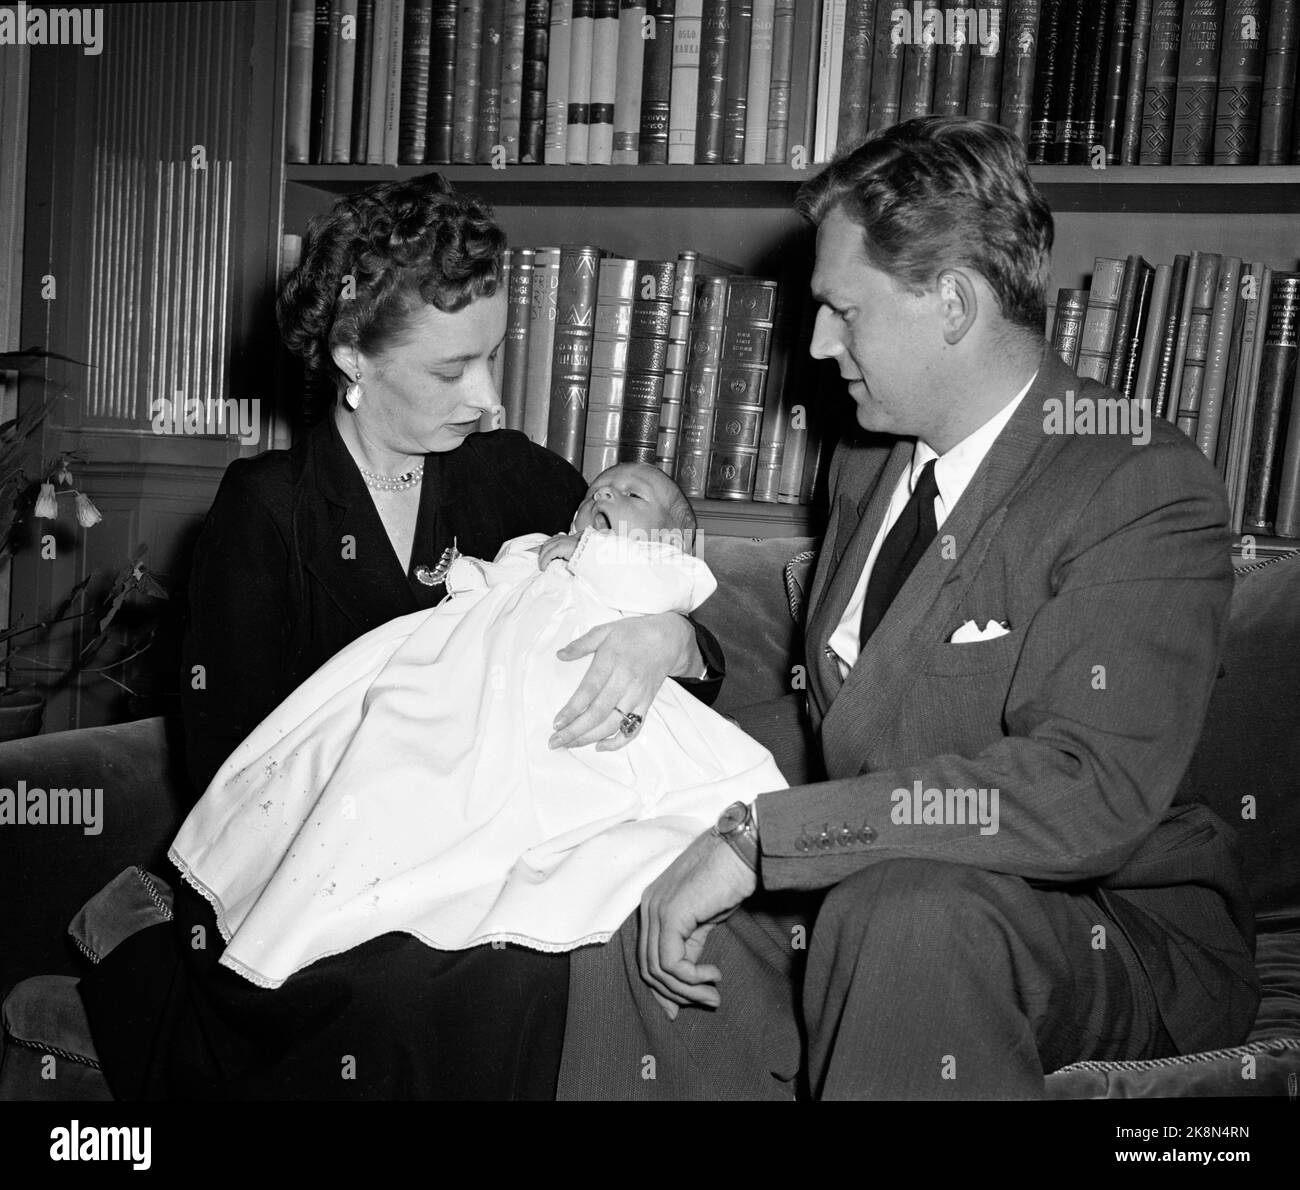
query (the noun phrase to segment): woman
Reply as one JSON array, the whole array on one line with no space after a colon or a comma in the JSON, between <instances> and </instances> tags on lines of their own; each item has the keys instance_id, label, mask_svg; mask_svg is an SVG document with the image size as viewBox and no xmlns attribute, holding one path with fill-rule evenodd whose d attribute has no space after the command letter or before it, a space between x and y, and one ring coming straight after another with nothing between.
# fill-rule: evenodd
<instances>
[{"instance_id":1,"label":"woman","mask_svg":"<svg viewBox=\"0 0 1300 1190\"><path fill-rule=\"evenodd\" d=\"M230 465L196 548L183 686L188 765L197 795L250 729L324 661L377 624L437 603L450 549L489 559L512 536L565 531L586 489L576 469L513 431L477 434L480 417L498 404L491 373L507 320L500 262L506 239L485 208L432 175L347 196L309 228L302 263L285 285L278 306L282 337L303 360L308 392L325 414L295 447ZM511 948L442 953L394 933L311 965L274 991L255 988L216 963L223 945L207 903L178 880L174 923L143 930L115 949L81 986L107 1078L117 1096L551 1098L555 1089L567 996L568 958ZM682 616L667 614L601 625L567 648L565 658L592 657L585 673L575 665L573 697L557 713L553 746L621 745L620 724L628 713L644 714L665 676L675 675L709 698L721 680L716 645Z\"/></svg>"}]
</instances>

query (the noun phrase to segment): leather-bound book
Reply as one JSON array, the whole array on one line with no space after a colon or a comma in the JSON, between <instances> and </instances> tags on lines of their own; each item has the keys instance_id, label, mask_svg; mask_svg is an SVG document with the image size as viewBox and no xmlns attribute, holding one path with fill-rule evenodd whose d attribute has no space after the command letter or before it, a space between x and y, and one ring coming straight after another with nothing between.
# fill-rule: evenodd
<instances>
[{"instance_id":1,"label":"leather-bound book","mask_svg":"<svg viewBox=\"0 0 1300 1190\"><path fill-rule=\"evenodd\" d=\"M671 478L675 473L685 387L685 374L687 366L691 316L700 261L698 253L692 250L680 252L676 263L672 307L665 360L664 381L656 449L655 465Z\"/></svg>"},{"instance_id":2,"label":"leather-bound book","mask_svg":"<svg viewBox=\"0 0 1300 1190\"><path fill-rule=\"evenodd\" d=\"M564 245L560 254L546 447L580 469L584 452L587 400L589 385L600 250L593 245Z\"/></svg>"},{"instance_id":3,"label":"leather-bound book","mask_svg":"<svg viewBox=\"0 0 1300 1190\"><path fill-rule=\"evenodd\" d=\"M566 165L568 141L568 110L571 69L573 0L551 0L548 42L547 88L544 151L544 160L547 165Z\"/></svg>"},{"instance_id":4,"label":"leather-bound book","mask_svg":"<svg viewBox=\"0 0 1300 1190\"><path fill-rule=\"evenodd\" d=\"M674 27L667 129L667 163L672 164L691 164L695 162L699 98L703 0L678 0Z\"/></svg>"},{"instance_id":5,"label":"leather-bound book","mask_svg":"<svg viewBox=\"0 0 1300 1190\"><path fill-rule=\"evenodd\" d=\"M457 7L456 0L434 0L433 17L431 27L428 126L426 134L426 162L430 164L448 164L451 160L454 120Z\"/></svg>"},{"instance_id":6,"label":"leather-bound book","mask_svg":"<svg viewBox=\"0 0 1300 1190\"><path fill-rule=\"evenodd\" d=\"M785 164L788 145L793 83L796 16L796 0L774 0L772 63L765 162L771 164Z\"/></svg>"},{"instance_id":7,"label":"leather-bound book","mask_svg":"<svg viewBox=\"0 0 1300 1190\"><path fill-rule=\"evenodd\" d=\"M524 433L538 445L546 445L548 432L553 353L556 326L559 268L561 249L552 247L536 248L528 341L528 383L525 398Z\"/></svg>"},{"instance_id":8,"label":"leather-bound book","mask_svg":"<svg viewBox=\"0 0 1300 1190\"><path fill-rule=\"evenodd\" d=\"M1118 164L1121 156L1122 124L1126 104L1129 74L1132 62L1132 46L1135 0L1114 0L1109 26L1100 25L1099 36L1108 39L1102 104L1098 138L1103 147L1107 164Z\"/></svg>"},{"instance_id":9,"label":"leather-bound book","mask_svg":"<svg viewBox=\"0 0 1300 1190\"><path fill-rule=\"evenodd\" d=\"M1220 48L1223 30L1223 0L1185 0L1181 38L1173 128L1171 163L1175 165L1211 164L1213 158L1215 115Z\"/></svg>"},{"instance_id":10,"label":"leather-bound book","mask_svg":"<svg viewBox=\"0 0 1300 1190\"><path fill-rule=\"evenodd\" d=\"M462 1L458 4L453 115L453 163L474 164L478 143L479 98L481 85L482 46L484 13L482 3Z\"/></svg>"},{"instance_id":11,"label":"leather-bound book","mask_svg":"<svg viewBox=\"0 0 1300 1190\"><path fill-rule=\"evenodd\" d=\"M1059 288L1051 337L1052 347L1062 361L1072 369L1076 366L1082 329L1088 303L1088 289Z\"/></svg>"},{"instance_id":12,"label":"leather-bound book","mask_svg":"<svg viewBox=\"0 0 1300 1190\"><path fill-rule=\"evenodd\" d=\"M1300 406L1293 394L1285 437L1280 439L1283 446L1279 471L1277 510L1275 520L1275 535L1290 539L1300 538L1300 412Z\"/></svg>"},{"instance_id":13,"label":"leather-bound book","mask_svg":"<svg viewBox=\"0 0 1300 1190\"><path fill-rule=\"evenodd\" d=\"M703 497L706 489L720 366L723 330L730 279L724 275L698 277L692 316L675 479L687 497Z\"/></svg>"},{"instance_id":14,"label":"leather-bound book","mask_svg":"<svg viewBox=\"0 0 1300 1190\"><path fill-rule=\"evenodd\" d=\"M316 0L314 11L312 53L309 155L311 163L323 163L325 150L329 145L324 139L329 84L331 39L330 35L331 19L331 0Z\"/></svg>"},{"instance_id":15,"label":"leather-bound book","mask_svg":"<svg viewBox=\"0 0 1300 1190\"><path fill-rule=\"evenodd\" d=\"M729 9L730 0L703 0L696 127L695 162L699 164L717 164L723 161L726 72L730 46Z\"/></svg>"},{"instance_id":16,"label":"leather-bound book","mask_svg":"<svg viewBox=\"0 0 1300 1190\"><path fill-rule=\"evenodd\" d=\"M1142 165L1170 165L1173 142L1173 126L1180 54L1183 0L1154 0L1148 46L1146 79L1143 100L1142 135L1139 159Z\"/></svg>"},{"instance_id":17,"label":"leather-bound book","mask_svg":"<svg viewBox=\"0 0 1300 1190\"><path fill-rule=\"evenodd\" d=\"M545 159L545 142L550 19L550 0L526 0L523 87L521 102L520 161L524 163L542 163Z\"/></svg>"},{"instance_id":18,"label":"leather-bound book","mask_svg":"<svg viewBox=\"0 0 1300 1190\"><path fill-rule=\"evenodd\" d=\"M1068 11L1063 0L1042 0L1036 44L1036 56L1033 67L1033 98L1027 152L1029 163L1042 164L1048 162L1056 136L1056 123L1068 82L1067 47L1063 46L1063 21Z\"/></svg>"},{"instance_id":19,"label":"leather-bound book","mask_svg":"<svg viewBox=\"0 0 1300 1190\"><path fill-rule=\"evenodd\" d=\"M762 164L766 162L767 136L771 91L771 75L774 44L775 0L755 0L750 40L748 84L746 103L743 163L748 164Z\"/></svg>"},{"instance_id":20,"label":"leather-bound book","mask_svg":"<svg viewBox=\"0 0 1300 1190\"><path fill-rule=\"evenodd\" d=\"M935 115L966 115L966 101L972 54L978 53L978 42L968 27L967 16L974 16L974 0L944 0L945 36L937 48L936 74L932 110ZM947 37L949 19L953 21L953 32L958 35L952 40Z\"/></svg>"},{"instance_id":21,"label":"leather-bound book","mask_svg":"<svg viewBox=\"0 0 1300 1190\"><path fill-rule=\"evenodd\" d=\"M668 164L669 141L675 46L680 33L676 18L677 0L648 0L647 16L652 18L655 36L645 42L641 81L637 159L641 164ZM688 161L693 161L693 125ZM695 52L698 60L698 23L696 29ZM690 108L693 117L695 101L692 94Z\"/></svg>"},{"instance_id":22,"label":"leather-bound book","mask_svg":"<svg viewBox=\"0 0 1300 1190\"><path fill-rule=\"evenodd\" d=\"M1154 397L1163 337L1166 331L1173 267L1169 264L1161 264L1156 267L1145 331L1142 337L1139 355L1139 364L1135 380L1133 397L1154 407Z\"/></svg>"},{"instance_id":23,"label":"leather-bound book","mask_svg":"<svg viewBox=\"0 0 1300 1190\"><path fill-rule=\"evenodd\" d=\"M392 16L389 26L388 70L383 77L384 83L382 165L397 165L400 133L401 92L405 23L405 0L392 0Z\"/></svg>"},{"instance_id":24,"label":"leather-bound book","mask_svg":"<svg viewBox=\"0 0 1300 1190\"><path fill-rule=\"evenodd\" d=\"M584 450L581 470L589 482L617 462L621 427L636 264L635 260L606 258L600 263L595 314Z\"/></svg>"},{"instance_id":25,"label":"leather-bound book","mask_svg":"<svg viewBox=\"0 0 1300 1190\"><path fill-rule=\"evenodd\" d=\"M900 121L902 80L905 63L905 46L902 40L893 36L892 10L897 6L890 0L877 0L875 14L868 132L874 133L893 126Z\"/></svg>"},{"instance_id":26,"label":"leather-bound book","mask_svg":"<svg viewBox=\"0 0 1300 1190\"><path fill-rule=\"evenodd\" d=\"M723 135L723 162L730 164L742 164L744 160L746 119L749 78L749 64L753 11L753 0L730 0L728 15L729 35L725 73Z\"/></svg>"},{"instance_id":27,"label":"leather-bound book","mask_svg":"<svg viewBox=\"0 0 1300 1190\"><path fill-rule=\"evenodd\" d=\"M715 499L750 499L754 486L778 291L778 282L754 277L731 278L723 337L706 496Z\"/></svg>"},{"instance_id":28,"label":"leather-bound book","mask_svg":"<svg viewBox=\"0 0 1300 1190\"><path fill-rule=\"evenodd\" d=\"M1195 278L1185 350L1183 358L1175 422L1194 441L1199 417L1206 361L1209 350L1209 335L1219 277L1223 267L1230 263L1215 253L1202 253Z\"/></svg>"},{"instance_id":29,"label":"leather-bound book","mask_svg":"<svg viewBox=\"0 0 1300 1190\"><path fill-rule=\"evenodd\" d=\"M371 39L370 96L367 104L368 124L362 160L369 165L383 163L385 109L388 84L390 76L391 26L393 15L393 0L375 0L373 31Z\"/></svg>"},{"instance_id":30,"label":"leather-bound book","mask_svg":"<svg viewBox=\"0 0 1300 1190\"><path fill-rule=\"evenodd\" d=\"M368 137L375 23L375 0L360 0L357 15L356 41L352 117L350 162L358 164L365 161Z\"/></svg>"},{"instance_id":31,"label":"leather-bound book","mask_svg":"<svg viewBox=\"0 0 1300 1190\"><path fill-rule=\"evenodd\" d=\"M1088 163L1094 147L1102 143L1101 123L1111 38L1108 29L1113 13L1113 0L1095 0L1086 7L1082 33L1083 47L1081 76L1076 107L1066 139L1066 159L1068 163Z\"/></svg>"},{"instance_id":32,"label":"leather-bound book","mask_svg":"<svg viewBox=\"0 0 1300 1190\"><path fill-rule=\"evenodd\" d=\"M634 285L632 315L624 393L624 404L619 446L619 461L655 463L674 292L675 260L638 260Z\"/></svg>"},{"instance_id":33,"label":"leather-bound book","mask_svg":"<svg viewBox=\"0 0 1300 1190\"><path fill-rule=\"evenodd\" d=\"M1058 85L1054 91L1053 120L1053 141L1046 149L1046 163L1061 164L1069 160L1071 149L1080 135L1083 116L1083 100L1084 76L1089 50L1084 38L1084 21L1090 6L1066 4L1062 10L1058 44Z\"/></svg>"},{"instance_id":34,"label":"leather-bound book","mask_svg":"<svg viewBox=\"0 0 1300 1190\"><path fill-rule=\"evenodd\" d=\"M1252 276L1256 279L1255 298L1250 304L1245 335L1250 344L1248 353L1243 350L1239 368L1238 383L1239 396L1232 417L1225 474L1225 485L1229 496L1231 532L1235 535L1242 531L1244 503L1258 393L1258 383L1268 319L1269 299L1272 289L1272 269L1262 261L1252 264Z\"/></svg>"},{"instance_id":35,"label":"leather-bound book","mask_svg":"<svg viewBox=\"0 0 1300 1190\"><path fill-rule=\"evenodd\" d=\"M924 24L920 30L913 28L913 39L904 45L899 115L899 122L931 114L933 110L935 81L939 46L937 40L923 35Z\"/></svg>"},{"instance_id":36,"label":"leather-bound book","mask_svg":"<svg viewBox=\"0 0 1300 1190\"><path fill-rule=\"evenodd\" d=\"M432 13L432 0L408 0L405 7L398 159L400 164L423 164L426 158L428 108L430 88Z\"/></svg>"},{"instance_id":37,"label":"leather-bound book","mask_svg":"<svg viewBox=\"0 0 1300 1190\"><path fill-rule=\"evenodd\" d=\"M1130 58L1127 72L1122 127L1119 151L1119 164L1136 165L1141 151L1144 96L1147 78L1151 31L1153 0L1135 0L1133 10L1133 23L1130 41Z\"/></svg>"},{"instance_id":38,"label":"leather-bound book","mask_svg":"<svg viewBox=\"0 0 1300 1190\"><path fill-rule=\"evenodd\" d=\"M618 53L616 75L616 92L614 114L612 163L616 165L638 165L641 121L641 108L646 57L655 40L643 38L642 33L648 13L645 0L622 0L618 18Z\"/></svg>"},{"instance_id":39,"label":"leather-bound book","mask_svg":"<svg viewBox=\"0 0 1300 1190\"><path fill-rule=\"evenodd\" d=\"M966 96L965 114L973 119L997 123L1000 111L1002 72L1006 49L1005 0L995 0L980 5L978 12L987 22L980 41L970 46L969 73Z\"/></svg>"},{"instance_id":40,"label":"leather-bound book","mask_svg":"<svg viewBox=\"0 0 1300 1190\"><path fill-rule=\"evenodd\" d=\"M1040 0L1009 0L1003 38L1005 47L1002 80L999 122L1014 133L1024 146L1029 147L1037 77L1038 39L1041 20Z\"/></svg>"},{"instance_id":41,"label":"leather-bound book","mask_svg":"<svg viewBox=\"0 0 1300 1190\"><path fill-rule=\"evenodd\" d=\"M1143 262L1144 267L1139 271L1135 301L1124 344L1123 367L1114 387L1129 401L1136 396L1143 345L1150 332L1150 317L1156 270Z\"/></svg>"},{"instance_id":42,"label":"leather-bound book","mask_svg":"<svg viewBox=\"0 0 1300 1190\"><path fill-rule=\"evenodd\" d=\"M1169 295L1166 307L1164 328L1161 332L1161 341L1152 397L1152 411L1155 416L1167 417L1169 400L1174 387L1174 374L1173 365L1180 331L1184 302L1192 258L1185 254L1177 254L1172 262Z\"/></svg>"},{"instance_id":43,"label":"leather-bound book","mask_svg":"<svg viewBox=\"0 0 1300 1190\"><path fill-rule=\"evenodd\" d=\"M1289 160L1297 73L1297 47L1300 30L1300 0L1270 0L1267 30L1264 75L1262 85L1258 164L1265 165L1287 164Z\"/></svg>"},{"instance_id":44,"label":"leather-bound book","mask_svg":"<svg viewBox=\"0 0 1300 1190\"><path fill-rule=\"evenodd\" d=\"M499 139L506 163L517 164L520 160L520 136L522 124L522 104L527 0L505 0L501 60L501 109Z\"/></svg>"},{"instance_id":45,"label":"leather-bound book","mask_svg":"<svg viewBox=\"0 0 1300 1190\"><path fill-rule=\"evenodd\" d=\"M1234 330L1239 336L1242 324L1237 312L1242 305L1240 291L1243 263L1238 257L1225 259L1219 278L1211 322L1200 408L1195 440L1210 462L1215 463L1234 355Z\"/></svg>"},{"instance_id":46,"label":"leather-bound book","mask_svg":"<svg viewBox=\"0 0 1300 1190\"><path fill-rule=\"evenodd\" d=\"M1243 531L1253 534L1270 534L1274 531L1277 513L1283 439L1288 427L1297 370L1297 324L1300 319L1300 273L1274 272L1272 279L1272 289L1261 356L1256 407L1247 474L1243 518Z\"/></svg>"},{"instance_id":47,"label":"leather-bound book","mask_svg":"<svg viewBox=\"0 0 1300 1190\"><path fill-rule=\"evenodd\" d=\"M1262 90L1265 50L1265 24L1267 17L1267 0L1226 0L1220 56L1214 130L1213 163L1217 165L1255 164L1258 156Z\"/></svg>"},{"instance_id":48,"label":"leather-bound book","mask_svg":"<svg viewBox=\"0 0 1300 1190\"><path fill-rule=\"evenodd\" d=\"M1116 316L1126 263L1116 258L1095 258L1094 267L1075 370L1079 376L1091 378L1104 383L1108 370L1115 331Z\"/></svg>"},{"instance_id":49,"label":"leather-bound book","mask_svg":"<svg viewBox=\"0 0 1300 1190\"><path fill-rule=\"evenodd\" d=\"M1115 315L1115 327L1104 382L1110 387L1121 391L1127 372L1132 346L1140 292L1143 275L1155 272L1150 265L1139 254L1131 254L1126 258Z\"/></svg>"},{"instance_id":50,"label":"leather-bound book","mask_svg":"<svg viewBox=\"0 0 1300 1190\"><path fill-rule=\"evenodd\" d=\"M292 0L289 22L288 77L287 79L285 127L286 163L310 163L311 140L313 39L316 14L314 0Z\"/></svg>"},{"instance_id":51,"label":"leather-bound book","mask_svg":"<svg viewBox=\"0 0 1300 1190\"><path fill-rule=\"evenodd\" d=\"M503 379L501 395L507 429L524 429L524 412L528 381L528 340L531 323L532 294L536 253L530 248L516 248L511 250L507 298L507 328L502 350L503 360Z\"/></svg>"},{"instance_id":52,"label":"leather-bound book","mask_svg":"<svg viewBox=\"0 0 1300 1190\"><path fill-rule=\"evenodd\" d=\"M869 118L871 69L874 45L875 0L848 0L845 15L843 59L837 128L837 151L855 147L866 138Z\"/></svg>"}]
</instances>

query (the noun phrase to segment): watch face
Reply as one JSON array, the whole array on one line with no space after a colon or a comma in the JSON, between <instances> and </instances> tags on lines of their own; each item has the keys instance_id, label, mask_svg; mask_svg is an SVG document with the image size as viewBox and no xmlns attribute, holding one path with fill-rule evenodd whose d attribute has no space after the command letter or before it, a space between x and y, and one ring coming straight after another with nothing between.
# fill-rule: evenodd
<instances>
[{"instance_id":1,"label":"watch face","mask_svg":"<svg viewBox=\"0 0 1300 1190\"><path fill-rule=\"evenodd\" d=\"M742 827L747 817L747 808L745 804L737 802L727 807L719 818L717 826L719 833L724 834L733 833Z\"/></svg>"}]
</instances>

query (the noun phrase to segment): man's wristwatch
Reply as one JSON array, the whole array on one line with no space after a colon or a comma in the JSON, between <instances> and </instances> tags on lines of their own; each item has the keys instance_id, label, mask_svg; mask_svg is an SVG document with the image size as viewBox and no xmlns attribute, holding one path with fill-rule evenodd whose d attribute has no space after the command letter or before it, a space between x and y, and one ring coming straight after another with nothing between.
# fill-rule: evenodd
<instances>
[{"instance_id":1,"label":"man's wristwatch","mask_svg":"<svg viewBox=\"0 0 1300 1190\"><path fill-rule=\"evenodd\" d=\"M751 870L757 871L759 859L759 842L757 825L752 805L737 801L725 809L712 831L735 851Z\"/></svg>"}]
</instances>

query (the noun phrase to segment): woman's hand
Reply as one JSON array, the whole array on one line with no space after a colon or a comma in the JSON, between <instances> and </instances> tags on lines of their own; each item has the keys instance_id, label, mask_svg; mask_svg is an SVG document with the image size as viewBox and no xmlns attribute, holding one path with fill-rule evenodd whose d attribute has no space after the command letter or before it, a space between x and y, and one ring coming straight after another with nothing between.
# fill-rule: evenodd
<instances>
[{"instance_id":1,"label":"woman's hand","mask_svg":"<svg viewBox=\"0 0 1300 1190\"><path fill-rule=\"evenodd\" d=\"M549 742L551 747L579 747L596 742L598 751L618 750L635 737L622 735L619 727L625 714L645 715L664 680L670 676L696 676L704 667L691 621L675 612L619 619L592 629L557 652L558 659L568 661L594 654L586 675L554 721L555 731Z\"/></svg>"},{"instance_id":2,"label":"woman's hand","mask_svg":"<svg viewBox=\"0 0 1300 1190\"><path fill-rule=\"evenodd\" d=\"M558 558L567 559L571 558L576 550L580 538L579 534L560 534L552 537L539 547L539 569L544 570L554 560Z\"/></svg>"}]
</instances>

